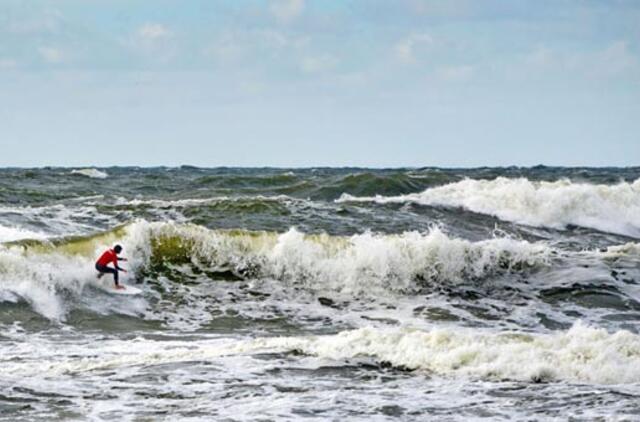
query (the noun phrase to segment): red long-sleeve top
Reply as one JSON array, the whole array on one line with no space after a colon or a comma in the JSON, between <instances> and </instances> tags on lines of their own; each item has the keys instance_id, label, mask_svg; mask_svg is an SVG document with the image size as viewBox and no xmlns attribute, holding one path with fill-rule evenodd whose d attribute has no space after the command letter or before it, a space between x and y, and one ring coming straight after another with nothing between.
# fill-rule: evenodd
<instances>
[{"instance_id":1,"label":"red long-sleeve top","mask_svg":"<svg viewBox=\"0 0 640 422\"><path fill-rule=\"evenodd\" d=\"M109 249L103 253L97 261L96 264L98 265L105 266L110 263L113 263L115 268L116 266L117 268L118 258L116 253L113 249Z\"/></svg>"}]
</instances>

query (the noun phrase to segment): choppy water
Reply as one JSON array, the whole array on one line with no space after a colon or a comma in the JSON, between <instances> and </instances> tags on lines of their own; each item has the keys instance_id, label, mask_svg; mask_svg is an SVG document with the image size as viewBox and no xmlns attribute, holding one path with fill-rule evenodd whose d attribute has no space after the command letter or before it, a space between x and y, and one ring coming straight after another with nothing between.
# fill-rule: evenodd
<instances>
[{"instance_id":1,"label":"choppy water","mask_svg":"<svg viewBox=\"0 0 640 422\"><path fill-rule=\"evenodd\" d=\"M34 169L0 169L0 420L447 420L640 420L640 168L614 169L547 168L417 169L210 169L180 168ZM113 296L95 288L94 260L103 249L121 242L131 271L124 281L144 289L138 297Z\"/></svg>"}]
</instances>

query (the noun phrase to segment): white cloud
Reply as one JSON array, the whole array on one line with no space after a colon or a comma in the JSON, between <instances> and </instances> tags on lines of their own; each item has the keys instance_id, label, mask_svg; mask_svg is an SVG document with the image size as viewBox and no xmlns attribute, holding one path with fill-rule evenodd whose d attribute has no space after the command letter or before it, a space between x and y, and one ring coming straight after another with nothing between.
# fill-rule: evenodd
<instances>
[{"instance_id":1,"label":"white cloud","mask_svg":"<svg viewBox=\"0 0 640 422\"><path fill-rule=\"evenodd\" d=\"M64 56L61 50L57 48L53 47L39 47L38 52L43 59L48 63L55 64L60 63L64 60Z\"/></svg>"},{"instance_id":2,"label":"white cloud","mask_svg":"<svg viewBox=\"0 0 640 422\"><path fill-rule=\"evenodd\" d=\"M539 46L529 53L523 56L520 61L506 66L505 70L508 76L517 79L524 77L540 76L560 73L568 77L574 78L579 76L593 78L614 78L632 75L636 72L640 72L640 60L629 50L627 41L616 41L611 43L603 49L586 52L571 52L561 51L544 46Z\"/></svg>"},{"instance_id":3,"label":"white cloud","mask_svg":"<svg viewBox=\"0 0 640 422\"><path fill-rule=\"evenodd\" d=\"M142 54L148 59L152 60L158 63L168 63L174 59L178 54L178 50L176 40L172 31L164 25L156 23L146 23L136 29L125 43L138 54Z\"/></svg>"},{"instance_id":4,"label":"white cloud","mask_svg":"<svg viewBox=\"0 0 640 422\"><path fill-rule=\"evenodd\" d=\"M16 60L11 59L7 58L0 58L0 69L4 69L4 70L16 68L18 64Z\"/></svg>"},{"instance_id":5,"label":"white cloud","mask_svg":"<svg viewBox=\"0 0 640 422\"><path fill-rule=\"evenodd\" d=\"M302 36L300 37L288 35L278 31L274 30L263 30L256 34L258 36L265 41L267 45L271 47L278 48L291 48L298 49L303 47L308 44L310 40L308 36Z\"/></svg>"},{"instance_id":6,"label":"white cloud","mask_svg":"<svg viewBox=\"0 0 640 422\"><path fill-rule=\"evenodd\" d=\"M289 22L295 19L301 15L303 11L304 7L304 0L276 0L271 2L271 4L269 8L271 12L276 18L279 21L285 23Z\"/></svg>"},{"instance_id":7,"label":"white cloud","mask_svg":"<svg viewBox=\"0 0 640 422\"><path fill-rule=\"evenodd\" d=\"M397 43L394 47L394 51L397 58L402 62L408 64L415 63L417 60L417 55L420 50L428 49L430 47L434 44L433 38L429 35L425 33L415 33L417 34L412 34Z\"/></svg>"},{"instance_id":8,"label":"white cloud","mask_svg":"<svg viewBox=\"0 0 640 422\"><path fill-rule=\"evenodd\" d=\"M166 27L160 24L154 23L148 23L143 25L138 29L137 34L141 39L153 41L170 37L173 34Z\"/></svg>"},{"instance_id":9,"label":"white cloud","mask_svg":"<svg viewBox=\"0 0 640 422\"><path fill-rule=\"evenodd\" d=\"M271 29L258 29L256 30L229 30L218 33L215 38L203 51L204 56L212 58L220 64L228 65L259 57L262 63L266 60L287 60L287 58L296 57L309 41L308 37L292 35Z\"/></svg>"},{"instance_id":10,"label":"white cloud","mask_svg":"<svg viewBox=\"0 0 640 422\"><path fill-rule=\"evenodd\" d=\"M211 57L220 63L227 64L239 61L246 56L246 50L243 43L239 38L238 34L231 32L226 32L218 36L216 40L204 50L204 55Z\"/></svg>"},{"instance_id":11,"label":"white cloud","mask_svg":"<svg viewBox=\"0 0 640 422\"><path fill-rule=\"evenodd\" d=\"M627 72L637 70L639 63L638 58L630 52L626 41L617 41L612 43L603 50L597 53L593 58L593 66L591 69L595 76L615 77L623 74Z\"/></svg>"},{"instance_id":12,"label":"white cloud","mask_svg":"<svg viewBox=\"0 0 640 422\"><path fill-rule=\"evenodd\" d=\"M538 46L529 54L525 55L524 60L525 64L536 67L547 67L551 65L556 62L557 58L552 50L544 46Z\"/></svg>"},{"instance_id":13,"label":"white cloud","mask_svg":"<svg viewBox=\"0 0 640 422\"><path fill-rule=\"evenodd\" d=\"M56 33L60 31L63 25L63 17L62 13L56 10L47 10L39 13L31 13L23 18L19 16L14 16L2 24L4 24L2 29L10 33L25 35L50 34Z\"/></svg>"},{"instance_id":14,"label":"white cloud","mask_svg":"<svg viewBox=\"0 0 640 422\"><path fill-rule=\"evenodd\" d=\"M437 76L443 80L453 82L462 82L470 80L473 76L474 72L474 67L469 65L462 65L460 66L447 66L439 68L436 72Z\"/></svg>"},{"instance_id":15,"label":"white cloud","mask_svg":"<svg viewBox=\"0 0 640 422\"><path fill-rule=\"evenodd\" d=\"M300 68L307 73L318 73L328 71L336 67L338 63L338 59L330 54L325 54L317 56L309 56L304 58L300 64Z\"/></svg>"}]
</instances>

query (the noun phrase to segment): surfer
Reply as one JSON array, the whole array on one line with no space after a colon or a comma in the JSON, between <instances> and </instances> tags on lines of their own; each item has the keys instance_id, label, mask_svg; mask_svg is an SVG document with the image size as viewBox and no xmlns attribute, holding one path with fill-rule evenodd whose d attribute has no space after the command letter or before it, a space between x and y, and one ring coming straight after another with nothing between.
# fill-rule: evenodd
<instances>
[{"instance_id":1,"label":"surfer","mask_svg":"<svg viewBox=\"0 0 640 422\"><path fill-rule=\"evenodd\" d=\"M118 266L118 261L127 261L127 259L122 257L118 257L118 254L122 251L122 247L120 245L116 245L111 249L105 251L96 262L95 267L99 273L97 278L101 278L105 273L110 273L114 275L115 289L125 289L125 286L119 284L118 279L118 271L128 272L126 270ZM109 267L106 265L113 262L114 268Z\"/></svg>"}]
</instances>

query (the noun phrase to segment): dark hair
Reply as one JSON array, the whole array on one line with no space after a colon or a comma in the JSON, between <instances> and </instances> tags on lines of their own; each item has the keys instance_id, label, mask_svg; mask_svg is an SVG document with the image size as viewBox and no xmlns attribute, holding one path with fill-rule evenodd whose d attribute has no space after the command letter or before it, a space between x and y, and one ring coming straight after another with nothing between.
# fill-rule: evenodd
<instances>
[{"instance_id":1,"label":"dark hair","mask_svg":"<svg viewBox=\"0 0 640 422\"><path fill-rule=\"evenodd\" d=\"M115 245L113 249L114 249L114 250L117 254L121 252L122 251L122 247L118 244L116 245Z\"/></svg>"}]
</instances>

